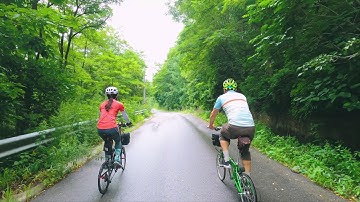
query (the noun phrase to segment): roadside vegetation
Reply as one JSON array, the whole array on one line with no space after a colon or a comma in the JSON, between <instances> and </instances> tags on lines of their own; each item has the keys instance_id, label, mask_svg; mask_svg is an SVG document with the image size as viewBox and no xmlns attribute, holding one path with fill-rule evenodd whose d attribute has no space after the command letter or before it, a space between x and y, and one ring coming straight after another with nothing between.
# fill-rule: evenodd
<instances>
[{"instance_id":1,"label":"roadside vegetation","mask_svg":"<svg viewBox=\"0 0 360 202\"><path fill-rule=\"evenodd\" d=\"M321 142L304 144L298 141L294 136L284 135L279 135L272 132L265 124L257 123L256 132L256 136L252 144L257 149L271 158L285 165L294 171L303 175L322 186L333 191L340 196L356 201L360 201L360 161L358 160L360 156L360 151L352 152L340 143L336 144L333 144L325 140Z\"/></svg>"},{"instance_id":2,"label":"roadside vegetation","mask_svg":"<svg viewBox=\"0 0 360 202\"><path fill-rule=\"evenodd\" d=\"M250 0L224 1L212 0L195 2L190 0L176 0L169 11L177 21L183 22L185 26L178 38L176 45L171 49L165 62L154 78L154 96L160 106L172 110L180 110L186 107L209 109L222 92L222 84L225 79L232 78L238 83L238 90L247 96L247 100L254 114L262 117L273 130L310 140L314 133L321 138L331 140L341 140L348 147L354 150L360 149L360 137L357 133L360 129L360 103L359 99L360 91L359 77L360 73L360 31L355 25L359 23L360 2L356 0L338 1L326 1Z\"/></svg>"},{"instance_id":3,"label":"roadside vegetation","mask_svg":"<svg viewBox=\"0 0 360 202\"><path fill-rule=\"evenodd\" d=\"M340 143L331 143L325 140L311 143L302 143L293 136L273 133L270 128L264 124L257 122L256 125L256 133L252 145L255 148L272 159L277 161L288 167L295 172L303 175L323 187L332 191L338 195L353 201L360 201L360 151L353 152ZM227 121L224 114L220 113L215 122L215 125L221 125ZM200 117L205 120L209 121L209 113L198 111L195 115Z\"/></svg>"},{"instance_id":4,"label":"roadside vegetation","mask_svg":"<svg viewBox=\"0 0 360 202\"><path fill-rule=\"evenodd\" d=\"M134 111L144 109L143 102L143 90L146 85L143 80L146 66L141 54L135 50L112 28L107 26L106 22L112 15L111 4L121 4L122 0L76 1L23 1L7 0L0 3L1 32L0 39L0 139L4 139L47 129L88 121L84 124L59 129L50 134L45 134L39 139L39 143L48 138L53 138L53 140L39 146L33 150L1 159L0 174L0 194L4 200L9 201L14 200L19 192L25 192L26 198L30 198L32 186L41 184L47 187L61 179L67 174L80 166L94 155L93 150L97 148L101 149L101 138L97 137L96 123L100 102L105 99L104 91L107 86L116 86L119 90L119 98L125 105L127 111L134 124L142 120L149 114L135 115Z\"/></svg>"}]
</instances>

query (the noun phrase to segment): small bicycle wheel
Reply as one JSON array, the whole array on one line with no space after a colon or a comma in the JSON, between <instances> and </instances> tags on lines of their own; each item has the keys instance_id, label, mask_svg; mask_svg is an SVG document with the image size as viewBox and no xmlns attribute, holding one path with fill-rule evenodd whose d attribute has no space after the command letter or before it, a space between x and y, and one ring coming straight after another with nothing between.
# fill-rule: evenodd
<instances>
[{"instance_id":1,"label":"small bicycle wheel","mask_svg":"<svg viewBox=\"0 0 360 202\"><path fill-rule=\"evenodd\" d=\"M126 162L126 152L125 147L122 147L121 152L121 159L122 169L125 170Z\"/></svg>"},{"instance_id":2,"label":"small bicycle wheel","mask_svg":"<svg viewBox=\"0 0 360 202\"><path fill-rule=\"evenodd\" d=\"M104 162L101 166L99 171L98 178L98 187L99 191L101 194L105 194L107 190L110 183L110 179L108 163L106 162Z\"/></svg>"},{"instance_id":3,"label":"small bicycle wheel","mask_svg":"<svg viewBox=\"0 0 360 202\"><path fill-rule=\"evenodd\" d=\"M240 176L241 185L243 189L243 193L241 194L242 200L242 201L247 202L256 202L257 200L257 195L255 186L252 180L249 175L245 174L247 173L242 173Z\"/></svg>"},{"instance_id":4,"label":"small bicycle wheel","mask_svg":"<svg viewBox=\"0 0 360 202\"><path fill-rule=\"evenodd\" d=\"M219 153L218 152L216 159L216 164L218 176L221 181L223 181L225 179L226 173L226 169L223 165L224 163L224 159L223 154Z\"/></svg>"}]
</instances>

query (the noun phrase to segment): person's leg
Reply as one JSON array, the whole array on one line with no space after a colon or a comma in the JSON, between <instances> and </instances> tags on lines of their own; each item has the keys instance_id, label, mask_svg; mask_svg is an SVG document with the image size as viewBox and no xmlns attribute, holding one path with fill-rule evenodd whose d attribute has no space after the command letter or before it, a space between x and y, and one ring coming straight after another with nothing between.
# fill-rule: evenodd
<instances>
[{"instance_id":1,"label":"person's leg","mask_svg":"<svg viewBox=\"0 0 360 202\"><path fill-rule=\"evenodd\" d=\"M243 149L242 147L241 155L242 163L245 169L245 172L248 174L250 174L251 168L251 155L249 150L250 144L246 145L245 145Z\"/></svg>"},{"instance_id":2,"label":"person's leg","mask_svg":"<svg viewBox=\"0 0 360 202\"><path fill-rule=\"evenodd\" d=\"M116 129L113 129L112 134L112 139L114 140L115 144L115 164L117 164L117 166L121 166L120 156L121 154L121 141L120 134L118 128L114 128Z\"/></svg>"},{"instance_id":3,"label":"person's leg","mask_svg":"<svg viewBox=\"0 0 360 202\"><path fill-rule=\"evenodd\" d=\"M251 141L249 145L245 145L245 149L244 147L241 153L242 161L245 171L247 174L250 174L251 170L251 154L249 148L250 150ZM248 136L252 142L255 132L255 127L244 127L246 128L241 128L241 135L244 136Z\"/></svg>"},{"instance_id":4,"label":"person's leg","mask_svg":"<svg viewBox=\"0 0 360 202\"><path fill-rule=\"evenodd\" d=\"M224 154L224 158L225 162L229 161L230 157L229 156L229 150L228 152L229 148L229 144L230 145L228 141L226 140L220 139L220 143L222 150Z\"/></svg>"},{"instance_id":5,"label":"person's leg","mask_svg":"<svg viewBox=\"0 0 360 202\"><path fill-rule=\"evenodd\" d=\"M242 160L243 166L244 164L245 172L249 174L251 171L251 160Z\"/></svg>"},{"instance_id":6,"label":"person's leg","mask_svg":"<svg viewBox=\"0 0 360 202\"><path fill-rule=\"evenodd\" d=\"M104 144L103 148L104 146L103 151L104 149L105 159L106 161L110 159L110 154L109 154L110 152L105 149L106 145L106 139L107 133L108 131L106 130L98 129L98 135L104 140Z\"/></svg>"},{"instance_id":7,"label":"person's leg","mask_svg":"<svg viewBox=\"0 0 360 202\"><path fill-rule=\"evenodd\" d=\"M221 129L220 136L220 143L224 156L224 167L229 168L230 166L230 162L229 164L230 159L229 152L230 139L228 137L228 124L224 124Z\"/></svg>"}]
</instances>

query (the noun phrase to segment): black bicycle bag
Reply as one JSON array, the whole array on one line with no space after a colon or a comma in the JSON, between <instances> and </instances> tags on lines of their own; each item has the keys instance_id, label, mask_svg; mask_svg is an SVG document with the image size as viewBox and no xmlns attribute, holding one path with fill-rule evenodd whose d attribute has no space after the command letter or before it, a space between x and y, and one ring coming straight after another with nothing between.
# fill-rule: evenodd
<instances>
[{"instance_id":1,"label":"black bicycle bag","mask_svg":"<svg viewBox=\"0 0 360 202\"><path fill-rule=\"evenodd\" d=\"M130 133L122 133L121 136L121 141L122 145L128 145L130 141Z\"/></svg>"},{"instance_id":2,"label":"black bicycle bag","mask_svg":"<svg viewBox=\"0 0 360 202\"><path fill-rule=\"evenodd\" d=\"M212 142L214 146L216 146L220 147L220 145L219 134L212 134Z\"/></svg>"}]
</instances>

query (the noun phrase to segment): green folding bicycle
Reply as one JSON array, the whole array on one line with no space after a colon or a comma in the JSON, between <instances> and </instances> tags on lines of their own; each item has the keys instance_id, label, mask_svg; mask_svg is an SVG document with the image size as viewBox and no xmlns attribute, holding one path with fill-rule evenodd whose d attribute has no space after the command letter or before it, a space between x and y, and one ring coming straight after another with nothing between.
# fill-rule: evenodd
<instances>
[{"instance_id":1,"label":"green folding bicycle","mask_svg":"<svg viewBox=\"0 0 360 202\"><path fill-rule=\"evenodd\" d=\"M220 146L219 138L219 134L212 134L212 141L215 148L218 152L216 159L216 166L219 179L222 181L225 179L227 171L228 171L230 179L233 180L234 183L240 197L240 201L245 202L256 202L257 200L257 195L255 186L252 180L249 175L244 172L244 168L239 166L240 155L239 157L237 161L236 161L230 157L230 162L231 168L229 169L225 168L224 165L224 155L222 150ZM216 128L217 131L221 128Z\"/></svg>"}]
</instances>

